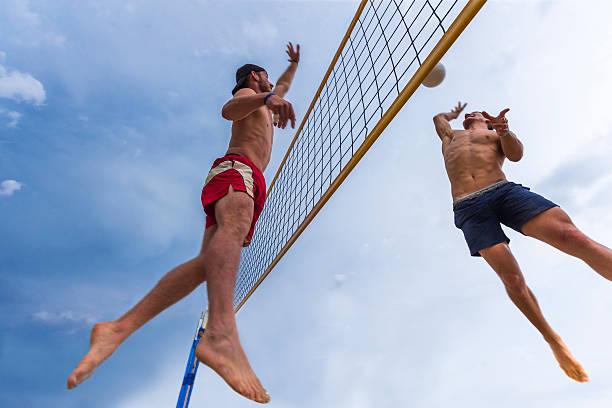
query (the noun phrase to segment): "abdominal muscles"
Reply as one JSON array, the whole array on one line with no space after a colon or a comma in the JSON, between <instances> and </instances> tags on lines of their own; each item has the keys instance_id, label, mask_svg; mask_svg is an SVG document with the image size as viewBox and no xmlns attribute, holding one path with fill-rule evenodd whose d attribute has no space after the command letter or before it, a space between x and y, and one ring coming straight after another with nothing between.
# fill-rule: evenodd
<instances>
[{"instance_id":1,"label":"abdominal muscles","mask_svg":"<svg viewBox=\"0 0 612 408\"><path fill-rule=\"evenodd\" d=\"M497 143L493 142L485 143L475 143L469 140L462 140L453 140L443 153L447 172L451 185L453 200L478 190L506 178L502 170L504 156Z\"/></svg>"},{"instance_id":2,"label":"abdominal muscles","mask_svg":"<svg viewBox=\"0 0 612 408\"><path fill-rule=\"evenodd\" d=\"M233 123L232 128L232 135L227 153L234 153L243 155L248 158L263 172L269 162L272 148L273 136L273 129L271 120L271 116L267 108L263 108L242 119Z\"/></svg>"}]
</instances>

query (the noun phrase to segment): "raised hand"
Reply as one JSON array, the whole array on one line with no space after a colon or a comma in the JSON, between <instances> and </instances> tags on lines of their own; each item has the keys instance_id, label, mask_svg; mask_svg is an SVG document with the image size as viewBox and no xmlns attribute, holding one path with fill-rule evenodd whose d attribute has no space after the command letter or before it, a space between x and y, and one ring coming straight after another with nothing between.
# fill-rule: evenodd
<instances>
[{"instance_id":1,"label":"raised hand","mask_svg":"<svg viewBox=\"0 0 612 408\"><path fill-rule=\"evenodd\" d=\"M291 42L289 42L287 46L287 48L286 52L289 57L288 61L293 62L299 63L300 57L300 44L296 44L297 51Z\"/></svg>"},{"instance_id":2,"label":"raised hand","mask_svg":"<svg viewBox=\"0 0 612 408\"><path fill-rule=\"evenodd\" d=\"M274 119L275 125L279 128L285 129L288 121L291 120L291 127L295 129L295 123L296 119L294 111L291 103L282 98L277 95L272 95L268 97L266 102L266 106L273 112L274 116L278 115L278 120Z\"/></svg>"},{"instance_id":3,"label":"raised hand","mask_svg":"<svg viewBox=\"0 0 612 408\"><path fill-rule=\"evenodd\" d=\"M487 123L489 123L498 134L502 135L508 132L508 122L504 115L511 109L507 108L502 110L497 117L493 117L485 111L482 112L482 115L487 119Z\"/></svg>"},{"instance_id":4,"label":"raised hand","mask_svg":"<svg viewBox=\"0 0 612 408\"><path fill-rule=\"evenodd\" d=\"M462 105L460 101L459 101L457 106L453 109L450 112L453 117L453 118L457 118L459 115L463 110L466 107L467 103L465 103Z\"/></svg>"}]
</instances>

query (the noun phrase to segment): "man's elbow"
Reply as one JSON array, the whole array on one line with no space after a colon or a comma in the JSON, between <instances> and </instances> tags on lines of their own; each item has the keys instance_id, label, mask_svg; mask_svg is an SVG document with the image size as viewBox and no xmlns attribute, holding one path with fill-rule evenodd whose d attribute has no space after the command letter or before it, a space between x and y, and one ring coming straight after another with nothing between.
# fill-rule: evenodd
<instances>
[{"instance_id":1,"label":"man's elbow","mask_svg":"<svg viewBox=\"0 0 612 408\"><path fill-rule=\"evenodd\" d=\"M446 119L444 113L439 113L433 117L433 120L434 124L440 123Z\"/></svg>"},{"instance_id":2,"label":"man's elbow","mask_svg":"<svg viewBox=\"0 0 612 408\"><path fill-rule=\"evenodd\" d=\"M510 155L506 155L509 161L516 162L520 161L521 160L523 156L523 152L521 151L519 152L517 152Z\"/></svg>"},{"instance_id":3,"label":"man's elbow","mask_svg":"<svg viewBox=\"0 0 612 408\"><path fill-rule=\"evenodd\" d=\"M221 114L224 119L231 121L233 120L231 106L227 106L231 104L228 102L223 106Z\"/></svg>"}]
</instances>

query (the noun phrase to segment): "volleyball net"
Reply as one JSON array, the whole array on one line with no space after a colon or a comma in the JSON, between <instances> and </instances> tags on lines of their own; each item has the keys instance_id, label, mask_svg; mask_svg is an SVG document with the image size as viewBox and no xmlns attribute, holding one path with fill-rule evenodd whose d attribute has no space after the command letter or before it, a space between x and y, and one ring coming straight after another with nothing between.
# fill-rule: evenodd
<instances>
[{"instance_id":1,"label":"volleyball net","mask_svg":"<svg viewBox=\"0 0 612 408\"><path fill-rule=\"evenodd\" d=\"M379 1L363 0L360 5L322 81L268 190L266 205L258 221L251 245L243 251L234 296L235 310L239 310L305 229L436 64L487 0L471 0L466 3L455 0L385 0Z\"/></svg>"}]
</instances>

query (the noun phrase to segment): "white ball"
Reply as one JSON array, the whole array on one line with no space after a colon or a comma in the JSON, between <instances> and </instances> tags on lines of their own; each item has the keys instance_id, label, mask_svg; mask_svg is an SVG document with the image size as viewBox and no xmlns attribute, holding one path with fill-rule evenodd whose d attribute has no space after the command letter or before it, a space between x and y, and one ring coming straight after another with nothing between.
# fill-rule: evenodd
<instances>
[{"instance_id":1,"label":"white ball","mask_svg":"<svg viewBox=\"0 0 612 408\"><path fill-rule=\"evenodd\" d=\"M437 86L444 80L445 76L445 68L442 63L438 62L428 75L423 81L422 83L424 86L432 88Z\"/></svg>"}]
</instances>

